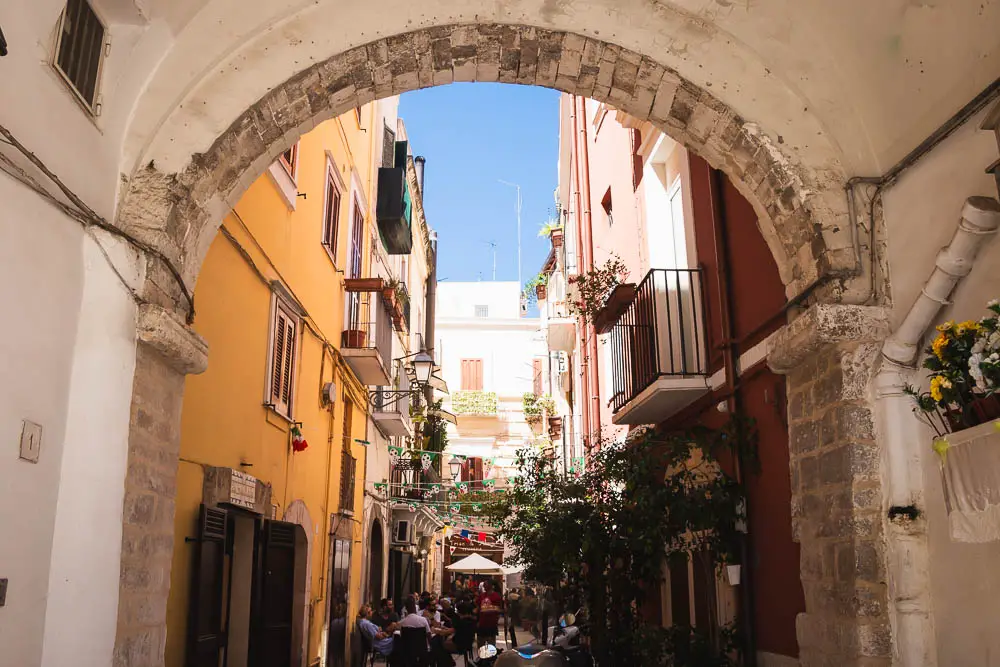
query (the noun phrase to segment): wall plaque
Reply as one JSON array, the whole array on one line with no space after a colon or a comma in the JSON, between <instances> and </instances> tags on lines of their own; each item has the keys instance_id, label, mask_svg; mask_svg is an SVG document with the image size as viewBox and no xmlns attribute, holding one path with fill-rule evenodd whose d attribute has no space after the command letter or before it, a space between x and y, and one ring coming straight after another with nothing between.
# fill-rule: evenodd
<instances>
[{"instance_id":1,"label":"wall plaque","mask_svg":"<svg viewBox=\"0 0 1000 667\"><path fill-rule=\"evenodd\" d=\"M227 506L239 508L261 515L269 514L271 503L271 486L245 472L225 467L206 466L203 490L203 502L208 506Z\"/></svg>"}]
</instances>

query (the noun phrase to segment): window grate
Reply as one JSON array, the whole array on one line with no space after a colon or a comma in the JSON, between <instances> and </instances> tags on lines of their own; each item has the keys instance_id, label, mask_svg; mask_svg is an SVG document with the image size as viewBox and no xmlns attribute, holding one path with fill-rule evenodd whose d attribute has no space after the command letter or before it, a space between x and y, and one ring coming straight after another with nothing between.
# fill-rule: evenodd
<instances>
[{"instance_id":1,"label":"window grate","mask_svg":"<svg viewBox=\"0 0 1000 667\"><path fill-rule=\"evenodd\" d=\"M86 104L93 110L97 99L98 83L105 42L105 28L94 11L86 0L69 0L61 18L55 63L58 69Z\"/></svg>"},{"instance_id":2,"label":"window grate","mask_svg":"<svg viewBox=\"0 0 1000 667\"><path fill-rule=\"evenodd\" d=\"M488 318L488 305L476 305L474 312L476 318Z\"/></svg>"}]
</instances>

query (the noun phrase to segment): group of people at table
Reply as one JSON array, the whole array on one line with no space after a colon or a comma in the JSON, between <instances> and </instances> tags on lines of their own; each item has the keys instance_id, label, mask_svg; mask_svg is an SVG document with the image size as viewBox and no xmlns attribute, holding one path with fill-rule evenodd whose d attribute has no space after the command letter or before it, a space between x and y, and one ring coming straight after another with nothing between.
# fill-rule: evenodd
<instances>
[{"instance_id":1,"label":"group of people at table","mask_svg":"<svg viewBox=\"0 0 1000 667\"><path fill-rule=\"evenodd\" d=\"M456 664L452 655L463 655L472 649L474 642L495 644L498 633L499 619L503 609L503 600L498 582L489 582L483 591L459 591L454 598L440 598L427 592L422 595L412 594L405 599L400 614L395 611L392 600L388 598L382 600L377 611L365 604L359 611L359 629L376 653L386 658L389 665L427 664L438 667L452 667ZM408 628L423 630L427 639L425 656L408 655L402 639L403 631Z\"/></svg>"}]
</instances>

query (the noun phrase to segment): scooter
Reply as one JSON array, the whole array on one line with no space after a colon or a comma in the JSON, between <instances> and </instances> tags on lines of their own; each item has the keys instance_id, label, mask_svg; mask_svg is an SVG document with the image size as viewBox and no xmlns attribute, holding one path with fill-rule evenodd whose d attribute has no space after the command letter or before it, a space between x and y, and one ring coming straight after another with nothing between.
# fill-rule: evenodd
<instances>
[{"instance_id":1,"label":"scooter","mask_svg":"<svg viewBox=\"0 0 1000 667\"><path fill-rule=\"evenodd\" d=\"M558 625L551 628L549 633L550 641L546 644L536 641L500 654L495 663L495 667L593 667L593 661L588 651L582 644L582 631L576 624L575 615L570 613L561 617Z\"/></svg>"}]
</instances>

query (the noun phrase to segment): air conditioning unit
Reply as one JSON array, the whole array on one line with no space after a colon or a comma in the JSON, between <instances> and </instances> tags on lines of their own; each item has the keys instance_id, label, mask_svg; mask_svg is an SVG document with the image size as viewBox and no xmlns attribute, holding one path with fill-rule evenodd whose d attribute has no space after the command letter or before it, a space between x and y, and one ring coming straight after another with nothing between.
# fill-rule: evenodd
<instances>
[{"instance_id":1,"label":"air conditioning unit","mask_svg":"<svg viewBox=\"0 0 1000 667\"><path fill-rule=\"evenodd\" d=\"M395 524L393 532L393 543L400 544L413 544L414 538L414 526L410 520L398 520Z\"/></svg>"}]
</instances>

